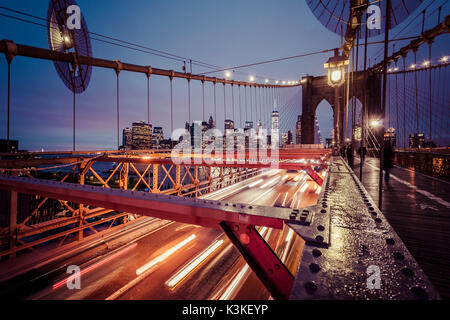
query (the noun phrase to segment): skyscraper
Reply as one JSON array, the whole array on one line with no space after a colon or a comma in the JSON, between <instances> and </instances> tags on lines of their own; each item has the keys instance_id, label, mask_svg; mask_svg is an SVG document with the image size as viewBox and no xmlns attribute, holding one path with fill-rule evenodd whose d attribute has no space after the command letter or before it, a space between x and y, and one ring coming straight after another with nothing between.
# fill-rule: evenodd
<instances>
[{"instance_id":1,"label":"skyscraper","mask_svg":"<svg viewBox=\"0 0 450 320\"><path fill-rule=\"evenodd\" d=\"M288 131L287 144L293 144L293 134L291 130Z\"/></svg>"},{"instance_id":2,"label":"skyscraper","mask_svg":"<svg viewBox=\"0 0 450 320\"><path fill-rule=\"evenodd\" d=\"M272 130L278 130L279 128L279 112L275 110L273 111L272 112Z\"/></svg>"},{"instance_id":3,"label":"skyscraper","mask_svg":"<svg viewBox=\"0 0 450 320\"><path fill-rule=\"evenodd\" d=\"M253 122L251 121L246 121L245 124L245 130L252 129L253 127Z\"/></svg>"},{"instance_id":4,"label":"skyscraper","mask_svg":"<svg viewBox=\"0 0 450 320\"><path fill-rule=\"evenodd\" d=\"M156 149L160 149L161 147L161 142L163 139L163 128L161 127L154 127L152 137L152 143L151 141L152 148Z\"/></svg>"},{"instance_id":5,"label":"skyscraper","mask_svg":"<svg viewBox=\"0 0 450 320\"><path fill-rule=\"evenodd\" d=\"M151 146L152 128L151 124L148 124L143 121L139 121L137 122L133 122L131 131L132 135L132 143L133 149L140 150L150 149Z\"/></svg>"},{"instance_id":6,"label":"skyscraper","mask_svg":"<svg viewBox=\"0 0 450 320\"><path fill-rule=\"evenodd\" d=\"M281 136L281 145L283 146L287 144L288 144L288 133L282 133Z\"/></svg>"},{"instance_id":7,"label":"skyscraper","mask_svg":"<svg viewBox=\"0 0 450 320\"><path fill-rule=\"evenodd\" d=\"M301 138L302 120L302 116L300 115L298 115L298 119L296 123L296 144L301 144Z\"/></svg>"},{"instance_id":8,"label":"skyscraper","mask_svg":"<svg viewBox=\"0 0 450 320\"><path fill-rule=\"evenodd\" d=\"M234 131L234 121L232 120L227 119L224 124L225 132L226 135L232 134Z\"/></svg>"},{"instance_id":9,"label":"skyscraper","mask_svg":"<svg viewBox=\"0 0 450 320\"><path fill-rule=\"evenodd\" d=\"M132 131L131 129L127 127L128 128L123 129L123 141L122 139L123 144L123 148L126 150L130 150L133 148L132 141Z\"/></svg>"},{"instance_id":10,"label":"skyscraper","mask_svg":"<svg viewBox=\"0 0 450 320\"><path fill-rule=\"evenodd\" d=\"M215 128L215 123L212 116L210 116L208 123L208 129L212 129Z\"/></svg>"}]
</instances>

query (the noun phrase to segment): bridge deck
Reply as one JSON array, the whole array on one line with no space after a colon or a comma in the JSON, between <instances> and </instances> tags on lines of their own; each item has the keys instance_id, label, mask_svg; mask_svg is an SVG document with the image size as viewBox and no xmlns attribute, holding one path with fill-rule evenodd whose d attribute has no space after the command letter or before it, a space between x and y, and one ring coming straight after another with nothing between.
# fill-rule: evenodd
<instances>
[{"instance_id":1,"label":"bridge deck","mask_svg":"<svg viewBox=\"0 0 450 320\"><path fill-rule=\"evenodd\" d=\"M395 166L391 172L391 178L389 184L383 184L383 206L382 210L384 215L403 241L408 249L418 262L432 283L439 292L442 298L450 298L450 251L448 247L450 240L450 183ZM367 158L363 171L362 183L376 202L378 204L378 191L379 159ZM359 160L355 158L355 172L359 178Z\"/></svg>"},{"instance_id":2,"label":"bridge deck","mask_svg":"<svg viewBox=\"0 0 450 320\"><path fill-rule=\"evenodd\" d=\"M379 299L383 300L398 299L435 299L439 297L437 293L417 263L387 220L379 210L371 197L345 162L339 157L334 157L328 174L324 182L324 187L318 201L318 206L325 209L323 215L329 215L329 245L325 248L306 243L291 295L291 299ZM379 271L380 286L372 287L367 284L375 270ZM318 218L321 213L316 213L314 219Z\"/></svg>"}]
</instances>

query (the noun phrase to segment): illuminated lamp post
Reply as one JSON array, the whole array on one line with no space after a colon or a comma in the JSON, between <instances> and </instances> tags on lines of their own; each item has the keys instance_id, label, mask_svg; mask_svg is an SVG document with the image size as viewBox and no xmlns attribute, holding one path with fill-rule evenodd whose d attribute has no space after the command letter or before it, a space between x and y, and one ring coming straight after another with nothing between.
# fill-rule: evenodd
<instances>
[{"instance_id":1,"label":"illuminated lamp post","mask_svg":"<svg viewBox=\"0 0 450 320\"><path fill-rule=\"evenodd\" d=\"M335 55L329 58L327 62L323 65L328 71L328 84L335 89L335 97L334 110L335 116L334 118L335 136L333 137L337 146L341 147L343 141L343 137L342 112L340 106L340 90L341 86L345 83L345 67L349 64L349 60L343 56L339 55L339 49L335 49Z\"/></svg>"}]
</instances>

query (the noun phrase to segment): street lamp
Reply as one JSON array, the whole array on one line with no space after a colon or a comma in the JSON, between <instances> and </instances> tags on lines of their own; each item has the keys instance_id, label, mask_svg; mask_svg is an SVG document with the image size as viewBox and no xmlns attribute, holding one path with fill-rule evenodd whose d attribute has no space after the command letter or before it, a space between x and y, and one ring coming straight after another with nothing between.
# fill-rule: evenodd
<instances>
[{"instance_id":1,"label":"street lamp","mask_svg":"<svg viewBox=\"0 0 450 320\"><path fill-rule=\"evenodd\" d=\"M345 80L345 67L349 64L349 60L345 57L339 54L339 49L335 49L334 56L329 58L327 62L323 65L328 71L328 84L335 89L335 99L334 108L335 116L334 118L335 136L336 143L340 146L343 142L342 135L343 137L343 120L342 111L340 107L340 87L344 84Z\"/></svg>"},{"instance_id":2,"label":"street lamp","mask_svg":"<svg viewBox=\"0 0 450 320\"><path fill-rule=\"evenodd\" d=\"M375 127L374 128L378 127L381 123L381 121L377 119L375 119L370 122L371 127Z\"/></svg>"},{"instance_id":3,"label":"street lamp","mask_svg":"<svg viewBox=\"0 0 450 320\"><path fill-rule=\"evenodd\" d=\"M255 77L254 76L250 76L249 79L250 82L254 82L255 81Z\"/></svg>"},{"instance_id":4,"label":"street lamp","mask_svg":"<svg viewBox=\"0 0 450 320\"><path fill-rule=\"evenodd\" d=\"M66 29L65 31L63 31L61 35L64 42L64 46L66 49L70 49L74 46L73 45L70 34Z\"/></svg>"},{"instance_id":5,"label":"street lamp","mask_svg":"<svg viewBox=\"0 0 450 320\"><path fill-rule=\"evenodd\" d=\"M329 60L323 66L328 69L328 84L333 87L338 87L342 85L345 81L345 66L349 64L349 60L344 57L345 56L340 56L338 50L335 50L335 56L329 58Z\"/></svg>"},{"instance_id":6,"label":"street lamp","mask_svg":"<svg viewBox=\"0 0 450 320\"><path fill-rule=\"evenodd\" d=\"M231 75L230 71L225 71L225 78L228 79L232 76Z\"/></svg>"}]
</instances>

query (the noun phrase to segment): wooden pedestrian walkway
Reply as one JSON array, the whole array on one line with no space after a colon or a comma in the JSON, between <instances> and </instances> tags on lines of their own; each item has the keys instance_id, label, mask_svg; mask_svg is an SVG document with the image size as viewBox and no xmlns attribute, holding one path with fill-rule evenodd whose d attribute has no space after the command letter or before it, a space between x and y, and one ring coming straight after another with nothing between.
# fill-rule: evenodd
<instances>
[{"instance_id":1,"label":"wooden pedestrian walkway","mask_svg":"<svg viewBox=\"0 0 450 320\"><path fill-rule=\"evenodd\" d=\"M381 209L384 215L427 275L429 279L444 299L450 299L450 183L406 169L395 166L391 171L391 176L389 184L383 183L383 204ZM366 158L363 170L362 183L378 205L379 159L371 158ZM359 178L359 159L355 158L354 172Z\"/></svg>"}]
</instances>

